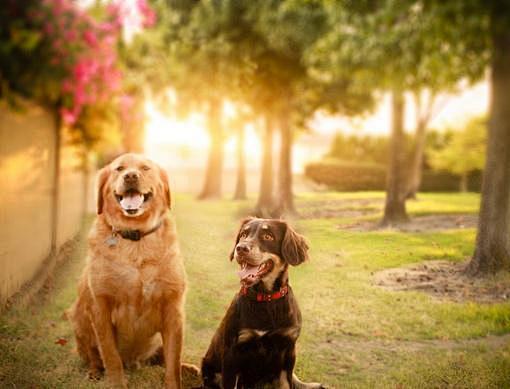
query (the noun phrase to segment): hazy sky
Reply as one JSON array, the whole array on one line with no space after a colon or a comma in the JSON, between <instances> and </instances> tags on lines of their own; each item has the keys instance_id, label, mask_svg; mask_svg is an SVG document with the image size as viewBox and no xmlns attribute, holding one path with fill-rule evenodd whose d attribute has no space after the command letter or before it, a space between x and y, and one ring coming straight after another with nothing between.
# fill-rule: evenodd
<instances>
[{"instance_id":1,"label":"hazy sky","mask_svg":"<svg viewBox=\"0 0 510 389\"><path fill-rule=\"evenodd\" d=\"M443 102L442 108L430 123L429 128L434 128L439 129L449 126L456 128L462 127L465 122L474 116L482 115L487 112L489 91L488 82L481 82L473 86L465 88L460 93L453 95L444 95L438 98ZM390 96L386 94L381 100L375 112L363 118L346 119L346 118L317 115L316 119L313 124L315 131L328 134L337 132L339 130L350 133L375 134L390 134L391 117ZM406 96L405 126L407 131L413 131L415 123L415 110L413 100L411 96Z\"/></svg>"},{"instance_id":2,"label":"hazy sky","mask_svg":"<svg viewBox=\"0 0 510 389\"><path fill-rule=\"evenodd\" d=\"M146 127L146 153L160 162L171 166L192 167L205 167L209 140L203 115L193 115L186 120L166 116L149 102L146 107L147 118ZM391 122L390 97L385 94L374 112L362 118L348 119L317 114L311 124L312 130L306 133L301 133L297 135L293 152L294 160L293 170L297 173L303 172L305 164L311 161L319 160L327 153L335 133L342 131L349 133L389 135ZM430 123L429 128L441 129L447 126L454 128L462 128L463 124L474 116L482 115L487 111L488 101L488 82L482 82L453 95L440 97L443 101L442 108ZM247 128L245 151L250 168L258 169L261 157L261 143L255 128ZM229 137L225 143L225 164L227 168L234 168L236 164L235 153L236 146L234 137ZM407 96L405 119L406 131L413 131L415 122L414 104L411 96ZM278 137L276 137L275 144L276 150L278 146Z\"/></svg>"}]
</instances>

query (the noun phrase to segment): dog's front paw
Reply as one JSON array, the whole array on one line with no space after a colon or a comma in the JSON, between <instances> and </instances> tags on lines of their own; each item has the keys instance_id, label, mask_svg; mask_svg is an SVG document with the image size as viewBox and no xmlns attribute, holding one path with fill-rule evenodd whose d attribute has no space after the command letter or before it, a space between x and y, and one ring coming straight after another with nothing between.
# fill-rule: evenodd
<instances>
[{"instance_id":1,"label":"dog's front paw","mask_svg":"<svg viewBox=\"0 0 510 389\"><path fill-rule=\"evenodd\" d=\"M309 382L302 382L294 373L292 382L295 389L327 389L329 388L325 385L321 383Z\"/></svg>"},{"instance_id":2,"label":"dog's front paw","mask_svg":"<svg viewBox=\"0 0 510 389\"><path fill-rule=\"evenodd\" d=\"M97 381L101 380L102 376L103 375L101 370L97 368L90 368L88 371L87 375L88 379L93 381Z\"/></svg>"}]
</instances>

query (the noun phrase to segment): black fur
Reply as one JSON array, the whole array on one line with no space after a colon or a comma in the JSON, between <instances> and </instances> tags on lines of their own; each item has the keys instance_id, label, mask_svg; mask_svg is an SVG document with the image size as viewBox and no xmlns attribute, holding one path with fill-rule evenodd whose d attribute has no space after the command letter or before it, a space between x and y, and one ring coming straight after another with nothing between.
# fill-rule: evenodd
<instances>
[{"instance_id":1,"label":"black fur","mask_svg":"<svg viewBox=\"0 0 510 389\"><path fill-rule=\"evenodd\" d=\"M219 388L216 375L221 374L221 384L224 389L236 388L252 388L277 381L284 374L290 387L292 387L292 378L295 361L295 344L301 328L301 313L291 288L289 285L287 294L282 298L268 302L257 302L247 296L237 294L233 300L212 340L208 350L202 362L202 373L205 388ZM259 245L260 250L278 255L284 262L283 269L274 284L273 291L277 290L288 281L287 264L298 265L306 259L308 247L303 237L294 232L285 222L277 220L247 219L242 224L236 239L237 245L243 232L251 237L258 237L261 223L268 224L275 240L269 242L258 239L253 240ZM255 290L267 293L260 282L251 287ZM236 247L231 255L232 261ZM257 334L255 330L264 331Z\"/></svg>"}]
</instances>

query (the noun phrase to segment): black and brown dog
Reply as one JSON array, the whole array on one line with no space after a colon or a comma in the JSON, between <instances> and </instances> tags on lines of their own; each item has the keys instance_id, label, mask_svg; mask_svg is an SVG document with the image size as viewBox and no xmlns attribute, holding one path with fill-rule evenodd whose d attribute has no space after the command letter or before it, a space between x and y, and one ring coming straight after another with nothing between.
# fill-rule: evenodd
<instances>
[{"instance_id":1,"label":"black and brown dog","mask_svg":"<svg viewBox=\"0 0 510 389\"><path fill-rule=\"evenodd\" d=\"M301 330L301 313L288 281L288 265L297 266L307 259L308 246L304 238L298 234L283 220L249 218L242 222L230 260L235 259L240 266L241 289L234 299L214 336L202 363L202 372L205 388L248 388L272 386L278 388L323 388L320 384L306 384L299 381L293 372L296 357L295 344Z\"/></svg>"}]
</instances>

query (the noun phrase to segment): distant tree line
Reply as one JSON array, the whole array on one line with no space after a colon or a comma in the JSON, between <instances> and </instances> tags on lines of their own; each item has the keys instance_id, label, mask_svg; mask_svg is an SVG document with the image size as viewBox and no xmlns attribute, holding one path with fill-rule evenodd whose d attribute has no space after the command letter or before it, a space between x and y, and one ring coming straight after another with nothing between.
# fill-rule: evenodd
<instances>
[{"instance_id":1,"label":"distant tree line","mask_svg":"<svg viewBox=\"0 0 510 389\"><path fill-rule=\"evenodd\" d=\"M386 176L386 199L382 226L409 221L405 202L417 193L425 153L426 133L431 119L440 107L442 96L455 90L461 81L475 82L490 74L491 92L479 227L475 252L469 270L474 275L510 267L510 108L510 2L498 0L404 0L400 1L344 0L208 0L196 1L174 0L152 0L150 4L157 14L157 21L147 6L140 10L154 28L138 35L129 46L119 39L105 39L101 34L105 31L118 31L119 19L113 7L97 2L83 22L69 25L97 27L105 23L114 27L99 30L95 40L83 32L60 37L60 23L45 30L46 25L68 18L80 17L72 1L9 1L0 9L0 70L2 99L8 99L12 91L48 103L61 118L94 140L94 129L109 118L120 118L120 111L103 112L112 100L99 94L90 99L91 104L84 104L93 88L79 89L83 85L92 85L104 75L107 79L97 87L117 86L110 77L121 67L124 75L123 90L134 98L125 101L124 112L133 112L149 94L164 102L164 92L170 87L176 90L181 113L199 110L207 115L208 130L211 142L203 187L199 197L203 199L218 197L222 194L221 177L226 126L222 108L225 98L239 106L239 122L250 121L257 125L263 144L261 181L255 213L262 216L283 216L296 213L292 190L292 146L297 133L304 128L318 109L350 117L372 110L376 99L382 92L391 94L391 129ZM413 94L417 108L410 162L404 128L405 94ZM427 156L437 168L463 169L445 152ZM119 62L107 60L103 66L115 65L110 72L89 73L103 67L90 65L83 53L91 53L92 60L119 58ZM276 159L271 152L275 133L282 139ZM243 175L243 154L239 152L239 180ZM467 144L452 140L451 150ZM96 55L96 47L106 47L105 55ZM69 75L78 77L74 83L64 83ZM278 166L276 181L272 173L274 165ZM92 12L96 18L102 23L91 23ZM42 15L31 14L43 6ZM141 121L126 120L124 126ZM73 35L80 43L74 46ZM409 180L408 165L413 172ZM69 8L62 12L61 4ZM58 53L63 47L67 54ZM83 81L92 74L96 77Z\"/></svg>"}]
</instances>

